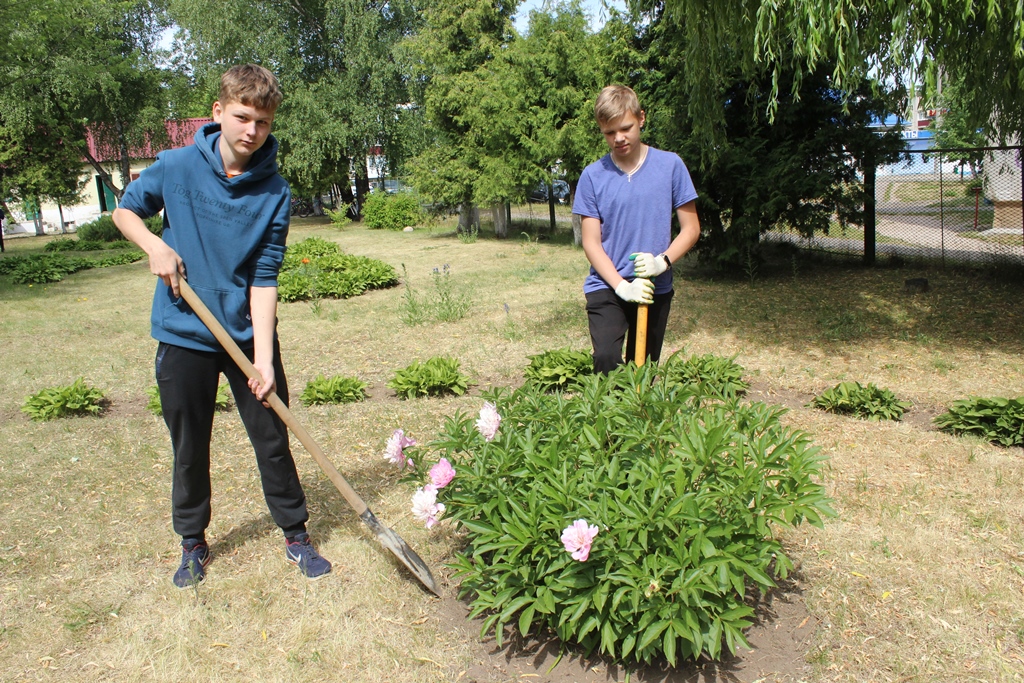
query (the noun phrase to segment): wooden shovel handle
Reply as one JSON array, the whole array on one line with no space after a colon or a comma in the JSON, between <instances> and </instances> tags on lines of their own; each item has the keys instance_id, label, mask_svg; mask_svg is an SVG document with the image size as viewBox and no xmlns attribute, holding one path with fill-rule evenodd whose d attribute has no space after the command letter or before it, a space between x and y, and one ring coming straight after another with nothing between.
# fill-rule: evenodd
<instances>
[{"instance_id":1,"label":"wooden shovel handle","mask_svg":"<svg viewBox=\"0 0 1024 683\"><path fill-rule=\"evenodd\" d=\"M648 321L648 304L638 304L637 310L635 352L635 364L639 367L644 365L646 358L647 333Z\"/></svg>"},{"instance_id":2,"label":"wooden shovel handle","mask_svg":"<svg viewBox=\"0 0 1024 683\"><path fill-rule=\"evenodd\" d=\"M294 416L276 393L270 393L265 400L298 439L357 514L361 515L369 508L328 459L320 447ZM262 382L262 376L186 281L179 281L180 294L212 333L238 366L250 379L255 378Z\"/></svg>"}]
</instances>

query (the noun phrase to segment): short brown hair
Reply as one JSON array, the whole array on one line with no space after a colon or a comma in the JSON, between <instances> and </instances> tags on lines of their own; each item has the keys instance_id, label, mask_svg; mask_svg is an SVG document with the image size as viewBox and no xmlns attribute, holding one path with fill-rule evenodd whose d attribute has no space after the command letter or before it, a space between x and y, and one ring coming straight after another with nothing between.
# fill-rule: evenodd
<instances>
[{"instance_id":1,"label":"short brown hair","mask_svg":"<svg viewBox=\"0 0 1024 683\"><path fill-rule=\"evenodd\" d=\"M638 99L634 91L625 85L613 84L602 89L595 103L595 118L599 124L615 121L631 112L638 120L642 113Z\"/></svg>"},{"instance_id":2,"label":"short brown hair","mask_svg":"<svg viewBox=\"0 0 1024 683\"><path fill-rule=\"evenodd\" d=\"M253 64L235 65L221 76L219 99L222 105L235 102L261 110L275 112L283 97L278 80L272 72L261 66Z\"/></svg>"}]
</instances>

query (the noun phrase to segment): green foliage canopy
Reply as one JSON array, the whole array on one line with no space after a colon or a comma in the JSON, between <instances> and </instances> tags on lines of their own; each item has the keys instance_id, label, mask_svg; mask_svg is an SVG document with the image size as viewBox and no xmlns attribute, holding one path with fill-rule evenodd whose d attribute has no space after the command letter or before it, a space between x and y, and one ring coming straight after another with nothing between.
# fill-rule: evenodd
<instances>
[{"instance_id":1,"label":"green foliage canopy","mask_svg":"<svg viewBox=\"0 0 1024 683\"><path fill-rule=\"evenodd\" d=\"M974 125L994 128L1008 138L1024 130L1024 11L1020 2L1006 3L999 0L939 0L924 3L899 0L759 0L754 2L694 0L632 0L630 7L651 22L667 16L675 25L687 68L678 73L696 129L710 140L720 140L726 121L719 107L721 87L730 81L737 65L745 75L768 79L763 107L771 121L787 88L792 97L802 92L802 79L826 67L835 86L853 98L863 83L887 83L905 98L917 83L926 83L933 93L938 79L973 84L963 102Z\"/></svg>"}]
</instances>

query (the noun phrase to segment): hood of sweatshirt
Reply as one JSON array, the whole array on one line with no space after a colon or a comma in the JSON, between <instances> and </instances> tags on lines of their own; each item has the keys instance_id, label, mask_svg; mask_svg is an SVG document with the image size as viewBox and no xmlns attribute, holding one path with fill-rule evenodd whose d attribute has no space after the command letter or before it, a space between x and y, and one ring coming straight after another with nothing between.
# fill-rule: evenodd
<instances>
[{"instance_id":1,"label":"hood of sweatshirt","mask_svg":"<svg viewBox=\"0 0 1024 683\"><path fill-rule=\"evenodd\" d=\"M194 134L194 140L197 148L203 157L209 164L224 185L242 185L261 180L276 173L278 169L276 158L278 147L278 142L272 134L268 136L265 142L252 156L246 170L242 174L229 178L224 170L223 163L218 147L222 126L218 123L207 123Z\"/></svg>"}]
</instances>

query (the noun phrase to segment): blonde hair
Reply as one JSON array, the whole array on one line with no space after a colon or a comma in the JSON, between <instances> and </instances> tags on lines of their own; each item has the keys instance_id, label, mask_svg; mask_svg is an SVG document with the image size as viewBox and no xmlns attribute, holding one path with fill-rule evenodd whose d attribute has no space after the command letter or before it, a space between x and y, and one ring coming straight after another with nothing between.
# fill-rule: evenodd
<instances>
[{"instance_id":1,"label":"blonde hair","mask_svg":"<svg viewBox=\"0 0 1024 683\"><path fill-rule=\"evenodd\" d=\"M595 103L594 113L598 124L603 124L618 120L628 113L632 113L638 120L642 113L638 99L634 91L625 85L613 84L602 89Z\"/></svg>"},{"instance_id":2,"label":"blonde hair","mask_svg":"<svg viewBox=\"0 0 1024 683\"><path fill-rule=\"evenodd\" d=\"M275 112L283 97L278 80L272 72L261 66L253 64L233 66L221 76L219 99L222 105L235 102L261 110Z\"/></svg>"}]
</instances>

